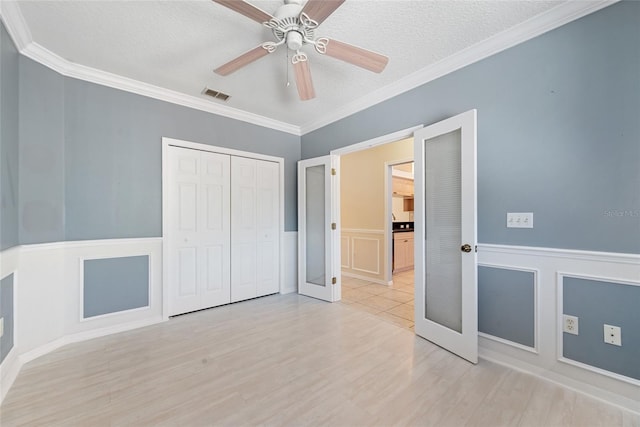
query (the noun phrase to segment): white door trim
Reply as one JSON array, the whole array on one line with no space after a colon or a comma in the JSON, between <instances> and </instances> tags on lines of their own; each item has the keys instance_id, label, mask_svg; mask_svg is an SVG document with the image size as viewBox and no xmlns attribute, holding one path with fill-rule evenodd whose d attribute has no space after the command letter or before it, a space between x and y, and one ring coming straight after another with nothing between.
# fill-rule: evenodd
<instances>
[{"instance_id":1,"label":"white door trim","mask_svg":"<svg viewBox=\"0 0 640 427\"><path fill-rule=\"evenodd\" d=\"M279 190L280 194L279 211L279 242L280 248L279 252L280 264L279 268L280 272L279 277L282 278L285 270L284 263L283 243L284 239L284 201L285 197L284 188L284 158L249 152L199 143L175 139L166 137L162 137L162 233L163 239L162 248L163 252L162 263L162 288L163 292L162 303L162 316L166 321L169 317L169 294L168 279L169 275L167 258L165 256L168 252L168 239L166 238L169 232L168 213L168 175L169 171L168 164L168 147L172 146L235 156L275 162L279 164ZM283 288L283 281L280 280L279 293L285 293L288 291Z\"/></svg>"},{"instance_id":2,"label":"white door trim","mask_svg":"<svg viewBox=\"0 0 640 427\"><path fill-rule=\"evenodd\" d=\"M424 125L418 125L374 138L350 145L336 149L330 151L330 154L339 156L367 149L408 138L413 136L414 132L424 127Z\"/></svg>"}]
</instances>

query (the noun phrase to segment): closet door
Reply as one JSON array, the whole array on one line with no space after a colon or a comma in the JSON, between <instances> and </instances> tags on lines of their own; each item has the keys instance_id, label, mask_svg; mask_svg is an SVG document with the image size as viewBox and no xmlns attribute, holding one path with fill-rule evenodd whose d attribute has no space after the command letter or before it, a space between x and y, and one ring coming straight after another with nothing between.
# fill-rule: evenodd
<instances>
[{"instance_id":1,"label":"closet door","mask_svg":"<svg viewBox=\"0 0 640 427\"><path fill-rule=\"evenodd\" d=\"M257 297L257 292L257 169L257 160L239 157L231 157L231 214L232 220L231 231L232 235L231 258L231 302Z\"/></svg>"},{"instance_id":2,"label":"closet door","mask_svg":"<svg viewBox=\"0 0 640 427\"><path fill-rule=\"evenodd\" d=\"M279 292L279 165L273 162L237 157L231 157L231 228L232 241L231 250L231 302L238 301Z\"/></svg>"},{"instance_id":3,"label":"closet door","mask_svg":"<svg viewBox=\"0 0 640 427\"><path fill-rule=\"evenodd\" d=\"M229 196L229 174L230 160L229 156L170 146L168 150L169 164L169 215L168 248L169 284L170 295L169 302L170 316L223 304L230 302L230 270L229 261L230 239Z\"/></svg>"},{"instance_id":4,"label":"closet door","mask_svg":"<svg viewBox=\"0 0 640 427\"><path fill-rule=\"evenodd\" d=\"M267 161L257 161L256 165L257 169L257 296L262 296L279 292L279 256L280 252L279 239L279 164Z\"/></svg>"}]
</instances>

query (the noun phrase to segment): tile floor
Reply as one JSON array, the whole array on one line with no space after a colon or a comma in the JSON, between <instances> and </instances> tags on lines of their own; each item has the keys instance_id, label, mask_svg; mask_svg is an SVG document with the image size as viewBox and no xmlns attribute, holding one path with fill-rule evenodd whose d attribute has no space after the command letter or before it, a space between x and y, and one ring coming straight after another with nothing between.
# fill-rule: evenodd
<instances>
[{"instance_id":1,"label":"tile floor","mask_svg":"<svg viewBox=\"0 0 640 427\"><path fill-rule=\"evenodd\" d=\"M350 305L352 307L374 314L384 320L413 330L414 324L414 270L393 274L393 285L389 287L364 280L342 276L342 296L341 303Z\"/></svg>"}]
</instances>

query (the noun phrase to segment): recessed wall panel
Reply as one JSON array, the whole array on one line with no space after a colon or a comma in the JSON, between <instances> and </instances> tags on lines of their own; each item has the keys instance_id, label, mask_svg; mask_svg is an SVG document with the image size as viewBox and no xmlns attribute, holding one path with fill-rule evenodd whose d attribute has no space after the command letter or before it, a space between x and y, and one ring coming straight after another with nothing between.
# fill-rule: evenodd
<instances>
[{"instance_id":1,"label":"recessed wall panel","mask_svg":"<svg viewBox=\"0 0 640 427\"><path fill-rule=\"evenodd\" d=\"M640 381L640 286L611 282L564 276L562 281L563 313L579 317L579 335L563 334L563 356L569 359L632 378ZM604 324L621 327L622 346L611 345L604 342Z\"/></svg>"},{"instance_id":2,"label":"recessed wall panel","mask_svg":"<svg viewBox=\"0 0 640 427\"><path fill-rule=\"evenodd\" d=\"M149 255L137 256L84 260L83 271L83 309L84 319L96 316L149 306Z\"/></svg>"},{"instance_id":3,"label":"recessed wall panel","mask_svg":"<svg viewBox=\"0 0 640 427\"><path fill-rule=\"evenodd\" d=\"M484 266L478 266L478 331L500 338L529 347L535 347L535 277L534 272Z\"/></svg>"},{"instance_id":4,"label":"recessed wall panel","mask_svg":"<svg viewBox=\"0 0 640 427\"><path fill-rule=\"evenodd\" d=\"M4 331L3 335L0 339L0 364L4 360L14 345L14 291L14 275L11 274L0 281L0 317L4 319Z\"/></svg>"}]
</instances>

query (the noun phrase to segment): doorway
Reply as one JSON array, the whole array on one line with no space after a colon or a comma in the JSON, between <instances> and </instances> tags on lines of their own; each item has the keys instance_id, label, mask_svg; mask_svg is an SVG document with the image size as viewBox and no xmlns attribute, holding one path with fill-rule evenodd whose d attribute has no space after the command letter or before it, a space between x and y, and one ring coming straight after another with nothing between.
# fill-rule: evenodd
<instances>
[{"instance_id":1,"label":"doorway","mask_svg":"<svg viewBox=\"0 0 640 427\"><path fill-rule=\"evenodd\" d=\"M414 324L414 286L413 195L413 138L409 137L345 154L340 157L340 225L342 296L341 303L376 315L389 322L411 329Z\"/></svg>"}]
</instances>

